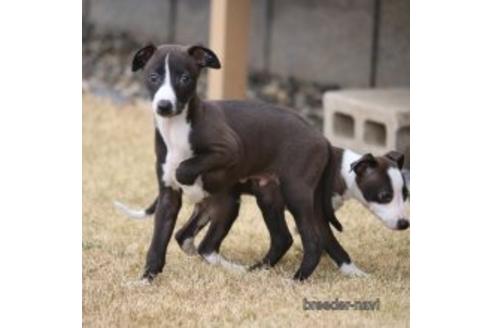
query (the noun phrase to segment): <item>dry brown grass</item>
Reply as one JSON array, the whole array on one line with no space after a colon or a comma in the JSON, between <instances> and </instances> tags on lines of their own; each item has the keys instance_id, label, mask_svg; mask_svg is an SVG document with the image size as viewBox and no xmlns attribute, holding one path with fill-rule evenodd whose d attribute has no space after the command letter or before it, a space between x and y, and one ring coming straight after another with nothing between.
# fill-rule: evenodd
<instances>
[{"instance_id":1,"label":"dry brown grass","mask_svg":"<svg viewBox=\"0 0 492 328\"><path fill-rule=\"evenodd\" d=\"M137 206L147 205L157 192L154 174L153 131L150 111L137 106L118 107L109 102L85 96L83 103L83 323L88 327L194 326L262 326L393 327L409 325L409 232L393 232L386 229L367 211L355 202L348 203L337 213L345 226L345 232L337 236L357 265L370 274L369 278L350 279L341 275L326 255L311 278L306 283L296 283L290 280L300 262L302 253L299 239L296 235L294 245L274 270L242 274L208 265L198 258L186 256L172 239L170 243L165 270L151 286L132 287L130 282L135 281L141 273L152 230L152 220L131 222L113 209L112 200L118 199ZM245 197L239 218L222 247L222 254L243 264L251 264L262 256L267 249L269 240L259 212L251 198ZM371 312L349 311L302 311L303 298L311 300L367 300L380 299L380 310ZM181 226L191 213L191 206L185 202L176 227Z\"/></svg>"}]
</instances>

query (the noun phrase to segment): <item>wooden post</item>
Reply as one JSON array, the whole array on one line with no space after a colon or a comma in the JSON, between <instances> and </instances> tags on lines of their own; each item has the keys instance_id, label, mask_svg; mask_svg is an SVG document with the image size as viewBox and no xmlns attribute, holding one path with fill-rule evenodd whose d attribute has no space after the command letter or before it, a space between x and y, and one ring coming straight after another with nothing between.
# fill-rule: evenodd
<instances>
[{"instance_id":1,"label":"wooden post","mask_svg":"<svg viewBox=\"0 0 492 328\"><path fill-rule=\"evenodd\" d=\"M247 81L248 48L250 13L250 0L211 0L210 29L209 46L218 56L222 64L222 68L218 70L210 69L208 72L208 99L238 99L245 98L246 93Z\"/></svg>"}]
</instances>

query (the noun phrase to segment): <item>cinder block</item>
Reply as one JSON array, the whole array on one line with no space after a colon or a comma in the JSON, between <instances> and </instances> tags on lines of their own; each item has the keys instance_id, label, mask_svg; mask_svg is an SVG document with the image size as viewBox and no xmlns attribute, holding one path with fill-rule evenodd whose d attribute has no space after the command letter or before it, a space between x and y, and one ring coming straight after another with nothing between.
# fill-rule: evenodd
<instances>
[{"instance_id":1,"label":"cinder block","mask_svg":"<svg viewBox=\"0 0 492 328\"><path fill-rule=\"evenodd\" d=\"M370 152L379 155L391 150L397 150L409 155L410 120L409 89L405 88L395 88L393 89L373 89L332 91L324 93L324 133L331 143L339 147L348 148L361 153Z\"/></svg>"}]
</instances>

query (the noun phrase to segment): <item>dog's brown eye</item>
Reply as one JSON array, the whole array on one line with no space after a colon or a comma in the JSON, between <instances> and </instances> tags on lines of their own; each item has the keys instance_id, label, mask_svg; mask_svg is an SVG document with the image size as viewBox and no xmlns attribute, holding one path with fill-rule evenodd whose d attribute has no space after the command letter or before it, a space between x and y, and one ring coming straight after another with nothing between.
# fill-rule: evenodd
<instances>
[{"instance_id":1,"label":"dog's brown eye","mask_svg":"<svg viewBox=\"0 0 492 328\"><path fill-rule=\"evenodd\" d=\"M157 73L153 73L151 74L150 74L148 79L150 83L155 84L156 84L160 82L160 77Z\"/></svg>"}]
</instances>

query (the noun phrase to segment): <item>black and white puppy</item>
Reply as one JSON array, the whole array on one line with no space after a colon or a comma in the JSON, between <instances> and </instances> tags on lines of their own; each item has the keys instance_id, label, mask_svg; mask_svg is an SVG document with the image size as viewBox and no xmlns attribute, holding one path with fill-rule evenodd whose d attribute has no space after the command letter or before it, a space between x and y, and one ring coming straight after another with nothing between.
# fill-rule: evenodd
<instances>
[{"instance_id":1,"label":"black and white puppy","mask_svg":"<svg viewBox=\"0 0 492 328\"><path fill-rule=\"evenodd\" d=\"M321 194L331 193L333 171L330 165L333 161L331 146L321 133L313 128L296 113L289 109L254 101L202 101L196 93L197 80L203 68L221 68L217 57L211 50L201 46L162 45L158 47L151 45L138 50L134 58L132 67L133 71L143 70L144 82L151 97L156 130L155 134L156 170L159 187L159 194L155 207L155 227L143 277L151 281L164 267L166 250L181 206L181 195L186 195L196 204L207 198L231 193L239 182L254 178L277 183L285 205L293 215L301 237L304 252L302 263L293 278L301 280L306 279L316 268L323 250L330 252L334 249L328 236L329 222L337 223L331 202L325 201Z\"/></svg>"}]
</instances>

